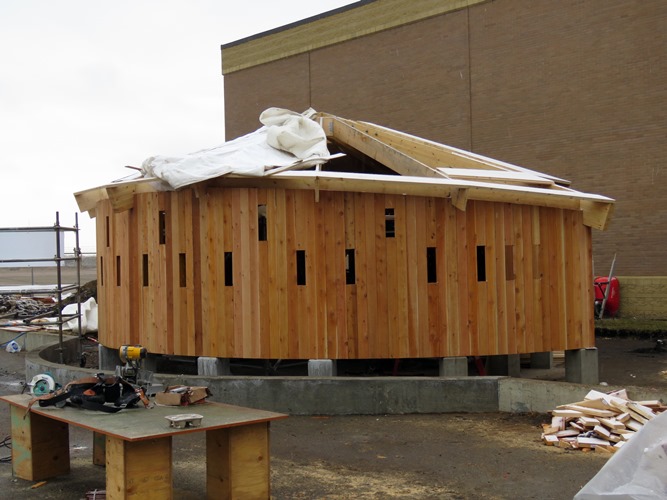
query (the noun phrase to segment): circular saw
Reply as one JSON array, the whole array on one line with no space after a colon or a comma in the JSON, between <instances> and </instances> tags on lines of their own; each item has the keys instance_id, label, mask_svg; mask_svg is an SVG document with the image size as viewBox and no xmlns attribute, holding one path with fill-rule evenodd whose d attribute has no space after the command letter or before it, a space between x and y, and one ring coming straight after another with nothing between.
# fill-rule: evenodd
<instances>
[{"instance_id":1,"label":"circular saw","mask_svg":"<svg viewBox=\"0 0 667 500\"><path fill-rule=\"evenodd\" d=\"M53 377L48 374L45 373L34 376L29 385L31 393L35 396L43 396L48 394L54 391L56 387Z\"/></svg>"}]
</instances>

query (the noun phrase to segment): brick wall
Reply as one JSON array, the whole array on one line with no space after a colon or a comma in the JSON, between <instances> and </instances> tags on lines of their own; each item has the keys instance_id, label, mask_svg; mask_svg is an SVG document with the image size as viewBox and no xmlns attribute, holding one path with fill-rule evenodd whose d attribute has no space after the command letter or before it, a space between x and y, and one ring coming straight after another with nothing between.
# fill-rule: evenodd
<instances>
[{"instance_id":1,"label":"brick wall","mask_svg":"<svg viewBox=\"0 0 667 500\"><path fill-rule=\"evenodd\" d=\"M574 188L614 197L618 202L608 231L594 231L595 274L607 274L614 253L618 254L616 274L654 276L667 275L667 204L663 197L667 176L667 6L665 0L496 0L225 75L226 138L230 139L257 128L259 112L272 105L300 111L309 107L355 119L366 120L572 180Z\"/></svg>"}]
</instances>

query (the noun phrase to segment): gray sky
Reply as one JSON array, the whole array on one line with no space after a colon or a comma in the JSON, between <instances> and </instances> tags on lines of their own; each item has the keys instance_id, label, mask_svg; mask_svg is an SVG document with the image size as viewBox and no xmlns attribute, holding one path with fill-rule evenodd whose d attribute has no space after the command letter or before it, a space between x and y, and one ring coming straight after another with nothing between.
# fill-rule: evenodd
<instances>
[{"instance_id":1,"label":"gray sky","mask_svg":"<svg viewBox=\"0 0 667 500\"><path fill-rule=\"evenodd\" d=\"M224 142L223 83L220 68L220 45L345 5L352 0L248 0L244 1L182 0L119 0L104 3L87 0L0 0L0 227L52 226L58 210L62 225L73 225L77 207L72 193L113 181L131 173L124 165L139 165L150 155L184 154ZM85 214L79 214L81 246L84 251L94 250L94 222Z\"/></svg>"}]
</instances>

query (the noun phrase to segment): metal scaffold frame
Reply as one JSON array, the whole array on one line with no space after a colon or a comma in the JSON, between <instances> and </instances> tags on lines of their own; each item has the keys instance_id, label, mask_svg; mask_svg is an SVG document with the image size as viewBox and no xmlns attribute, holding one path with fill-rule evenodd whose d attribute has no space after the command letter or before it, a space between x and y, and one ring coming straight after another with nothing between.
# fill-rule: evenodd
<instances>
[{"instance_id":1,"label":"metal scaffold frame","mask_svg":"<svg viewBox=\"0 0 667 500\"><path fill-rule=\"evenodd\" d=\"M54 263L56 268L57 282L55 286L32 286L3 287L0 291L0 295L12 295L16 294L27 295L54 294L57 299L57 319L59 338L59 363L64 364L63 331L63 325L76 317L78 321L79 341L79 352L81 352L82 329L81 318L81 254L79 238L78 214L75 213L75 223L73 227L61 226L59 212L56 212L54 226L0 228L0 232L7 233L12 233L46 231L53 231L55 236L55 252L52 258L22 258L0 259L0 264L14 263L19 267L24 267L28 264L41 263ZM63 315L62 310L63 294L73 290L77 299L77 314ZM62 264L73 260L76 264L76 284L62 284ZM61 250L61 241L63 234L69 232L75 234L75 246L71 257L65 256ZM28 325L34 320L47 314L41 314L23 320Z\"/></svg>"}]
</instances>

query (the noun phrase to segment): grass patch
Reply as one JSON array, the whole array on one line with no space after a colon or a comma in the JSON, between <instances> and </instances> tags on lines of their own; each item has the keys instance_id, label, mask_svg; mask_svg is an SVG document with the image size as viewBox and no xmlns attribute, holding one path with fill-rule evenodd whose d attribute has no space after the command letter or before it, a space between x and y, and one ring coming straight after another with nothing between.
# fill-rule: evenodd
<instances>
[{"instance_id":1,"label":"grass patch","mask_svg":"<svg viewBox=\"0 0 667 500\"><path fill-rule=\"evenodd\" d=\"M609 319L595 320L595 331L597 336L635 336L653 338L658 338L667 337L667 320L634 319L632 318L611 318Z\"/></svg>"}]
</instances>

